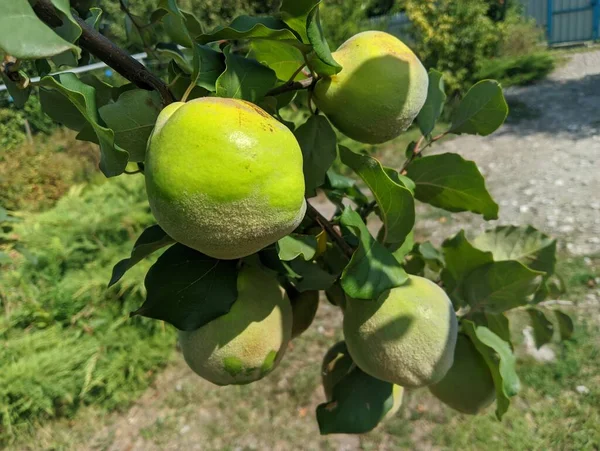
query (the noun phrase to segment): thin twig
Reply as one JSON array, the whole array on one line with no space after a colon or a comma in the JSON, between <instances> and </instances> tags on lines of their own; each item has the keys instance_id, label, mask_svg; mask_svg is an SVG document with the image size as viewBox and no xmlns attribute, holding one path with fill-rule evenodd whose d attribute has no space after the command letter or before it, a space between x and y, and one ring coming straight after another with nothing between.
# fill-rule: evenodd
<instances>
[{"instance_id":1,"label":"thin twig","mask_svg":"<svg viewBox=\"0 0 600 451\"><path fill-rule=\"evenodd\" d=\"M266 93L266 96L275 96L286 92L293 91L308 89L312 86L316 79L310 78L305 79L297 81L290 82L292 83L287 83L272 89Z\"/></svg>"},{"instance_id":2,"label":"thin twig","mask_svg":"<svg viewBox=\"0 0 600 451\"><path fill-rule=\"evenodd\" d=\"M82 30L78 45L105 63L140 88L148 90L157 90L161 96L164 105L172 103L175 99L164 82L126 52L96 30L75 14L75 19ZM62 22L50 0L38 0L33 7L34 11L41 20L52 27L60 26Z\"/></svg>"},{"instance_id":3,"label":"thin twig","mask_svg":"<svg viewBox=\"0 0 600 451\"><path fill-rule=\"evenodd\" d=\"M340 233L336 230L331 222L326 218L313 206L307 201L307 215L321 225L326 232L329 236L340 248L343 252L348 258L352 258L354 251L350 245L346 242Z\"/></svg>"},{"instance_id":4,"label":"thin twig","mask_svg":"<svg viewBox=\"0 0 600 451\"><path fill-rule=\"evenodd\" d=\"M156 54L154 50L147 42L142 31L145 27L141 26L137 23L136 19L129 9L125 3L125 0L119 0L120 4L120 8L128 17L136 29L140 37L143 46L147 53L152 55L154 58L158 59ZM150 23L146 25L151 25Z\"/></svg>"},{"instance_id":5,"label":"thin twig","mask_svg":"<svg viewBox=\"0 0 600 451\"><path fill-rule=\"evenodd\" d=\"M447 135L447 131L441 134L434 137L429 141L422 147L423 141L425 140L425 136L421 136L417 142L410 157L406 160L399 172L404 173L410 164L414 161L416 157L420 155L423 151L429 147L435 142L441 139Z\"/></svg>"}]
</instances>

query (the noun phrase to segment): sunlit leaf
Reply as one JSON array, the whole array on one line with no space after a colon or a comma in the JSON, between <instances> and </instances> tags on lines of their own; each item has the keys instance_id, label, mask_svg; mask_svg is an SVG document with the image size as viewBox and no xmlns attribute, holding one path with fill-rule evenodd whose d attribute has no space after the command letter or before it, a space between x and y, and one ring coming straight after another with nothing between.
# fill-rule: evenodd
<instances>
[{"instance_id":1,"label":"sunlit leaf","mask_svg":"<svg viewBox=\"0 0 600 451\"><path fill-rule=\"evenodd\" d=\"M500 85L497 81L491 80L483 80L471 87L456 109L451 120L452 124L449 130L450 133L459 134L470 134L486 136L497 130L504 122L508 114L508 107Z\"/></svg>"},{"instance_id":2,"label":"sunlit leaf","mask_svg":"<svg viewBox=\"0 0 600 451\"><path fill-rule=\"evenodd\" d=\"M452 212L469 211L482 214L486 220L497 219L499 208L486 189L485 181L474 162L465 160L459 155L452 153L446 153L418 158L407 167L407 176L413 180L416 186L415 197L421 201Z\"/></svg>"},{"instance_id":3,"label":"sunlit leaf","mask_svg":"<svg viewBox=\"0 0 600 451\"><path fill-rule=\"evenodd\" d=\"M476 268L465 278L463 291L467 302L475 311L481 309L495 313L503 312L519 306L525 305L529 302L540 285L543 273L531 270L519 262L515 261L500 261L490 263Z\"/></svg>"},{"instance_id":4,"label":"sunlit leaf","mask_svg":"<svg viewBox=\"0 0 600 451\"><path fill-rule=\"evenodd\" d=\"M6 53L20 59L34 59L50 57L66 52L71 52L74 57L79 58L81 52L79 48L62 38L51 29L37 17L27 0L5 0L2 4L2 12L0 16L0 48Z\"/></svg>"},{"instance_id":5,"label":"sunlit leaf","mask_svg":"<svg viewBox=\"0 0 600 451\"><path fill-rule=\"evenodd\" d=\"M341 161L354 170L363 180L372 192L377 202L380 214L385 226L385 230L382 240L387 243L402 243L413 228L415 219L415 212L414 199L410 191L400 181L391 179L379 161L372 157L355 153L343 146L339 146Z\"/></svg>"},{"instance_id":6,"label":"sunlit leaf","mask_svg":"<svg viewBox=\"0 0 600 451\"><path fill-rule=\"evenodd\" d=\"M373 300L378 298L384 291L404 284L408 279L407 274L391 252L373 238L359 215L348 206L341 216L340 221L359 241L358 247L354 253L350 262L343 271L341 278L341 284L346 294L355 299Z\"/></svg>"},{"instance_id":7,"label":"sunlit leaf","mask_svg":"<svg viewBox=\"0 0 600 451\"><path fill-rule=\"evenodd\" d=\"M482 355L491 371L496 391L496 415L499 421L509 408L510 402L510 398L516 395L520 389L520 382L515 369L516 363L516 359L509 344L485 326L476 326L472 321L462 321L463 330L471 339L476 348Z\"/></svg>"},{"instance_id":8,"label":"sunlit leaf","mask_svg":"<svg viewBox=\"0 0 600 451\"><path fill-rule=\"evenodd\" d=\"M430 69L428 74L429 78L428 92L426 101L418 115L416 120L421 132L425 136L430 135L434 129L437 121L442 113L446 99L446 96L444 87L443 74L435 69Z\"/></svg>"},{"instance_id":9,"label":"sunlit leaf","mask_svg":"<svg viewBox=\"0 0 600 451\"><path fill-rule=\"evenodd\" d=\"M261 100L270 89L275 85L276 77L274 71L254 60L248 59L236 54L232 53L229 46L224 49L224 53L226 58L226 69L219 77L216 82L216 95L220 97L224 97L241 99L256 103Z\"/></svg>"},{"instance_id":10,"label":"sunlit leaf","mask_svg":"<svg viewBox=\"0 0 600 451\"><path fill-rule=\"evenodd\" d=\"M73 73L63 73L63 74L52 76L47 76L41 79L39 86L45 90L58 92L64 96L76 109L85 119L95 134L99 143L101 152L100 168L107 177L115 176L121 174L124 170L128 160L128 153L117 145L115 143L114 132L110 129L100 125L94 88L82 82ZM50 114L45 105L43 105L46 112ZM59 110L54 112L59 114Z\"/></svg>"},{"instance_id":11,"label":"sunlit leaf","mask_svg":"<svg viewBox=\"0 0 600 451\"><path fill-rule=\"evenodd\" d=\"M102 119L114 132L116 145L129 152L129 161L140 162L144 161L147 142L162 107L160 95L156 92L138 89L125 92L118 98L117 102L108 104L100 108L99 112Z\"/></svg>"}]
</instances>

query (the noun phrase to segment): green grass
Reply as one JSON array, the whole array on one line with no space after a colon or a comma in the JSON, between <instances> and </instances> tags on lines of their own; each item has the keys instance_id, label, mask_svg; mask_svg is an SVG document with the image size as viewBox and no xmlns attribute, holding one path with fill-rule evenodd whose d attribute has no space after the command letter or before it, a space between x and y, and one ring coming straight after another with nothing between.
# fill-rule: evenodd
<instances>
[{"instance_id":1,"label":"green grass","mask_svg":"<svg viewBox=\"0 0 600 451\"><path fill-rule=\"evenodd\" d=\"M143 278L150 262L144 262L133 270L120 285L106 289L113 264L129 255L133 242L143 227L152 223L141 177L131 177L92 187L73 187L52 209L40 214L25 214L9 233L18 243L7 250L11 262L0 267L0 305L0 339L3 343L0 360L0 443L10 441L40 421L60 417L71 417L84 405L90 404L107 409L122 408L141 394L158 370L165 365L173 348L174 338L170 329L165 330L159 322L138 318L129 319L129 312L137 308L144 299Z\"/></svg>"}]
</instances>

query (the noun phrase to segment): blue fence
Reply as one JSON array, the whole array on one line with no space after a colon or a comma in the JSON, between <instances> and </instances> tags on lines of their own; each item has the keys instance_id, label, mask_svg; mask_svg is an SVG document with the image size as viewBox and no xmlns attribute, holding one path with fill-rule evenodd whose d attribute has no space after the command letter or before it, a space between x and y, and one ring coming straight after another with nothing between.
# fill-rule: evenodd
<instances>
[{"instance_id":1,"label":"blue fence","mask_svg":"<svg viewBox=\"0 0 600 451\"><path fill-rule=\"evenodd\" d=\"M523 0L526 15L534 18L538 24L546 29L549 44L557 44L598 40L600 36L600 0Z\"/></svg>"}]
</instances>

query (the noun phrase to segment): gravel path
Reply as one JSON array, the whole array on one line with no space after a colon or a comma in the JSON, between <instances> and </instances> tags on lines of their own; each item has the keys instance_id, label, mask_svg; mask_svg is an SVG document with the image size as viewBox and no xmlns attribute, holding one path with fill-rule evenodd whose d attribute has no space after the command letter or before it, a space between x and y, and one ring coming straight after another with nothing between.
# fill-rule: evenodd
<instances>
[{"instance_id":1,"label":"gravel path","mask_svg":"<svg viewBox=\"0 0 600 451\"><path fill-rule=\"evenodd\" d=\"M574 54L567 64L557 69L547 80L533 86L509 89L506 93L507 99L512 108L509 120L497 133L489 137L462 136L435 146L435 152L455 152L476 162L486 178L488 188L500 207L500 220L486 223L473 214L461 214L441 219L426 209L421 210L425 217L417 226L437 243L462 228L470 229L489 228L496 224L532 225L549 234L560 238L562 246L573 254L591 254L600 252L600 51Z\"/></svg>"}]
</instances>

